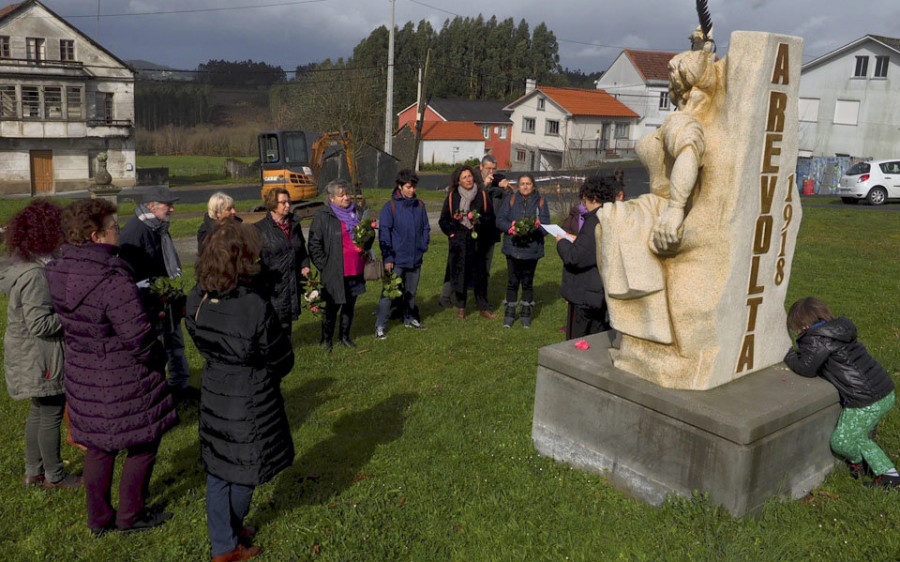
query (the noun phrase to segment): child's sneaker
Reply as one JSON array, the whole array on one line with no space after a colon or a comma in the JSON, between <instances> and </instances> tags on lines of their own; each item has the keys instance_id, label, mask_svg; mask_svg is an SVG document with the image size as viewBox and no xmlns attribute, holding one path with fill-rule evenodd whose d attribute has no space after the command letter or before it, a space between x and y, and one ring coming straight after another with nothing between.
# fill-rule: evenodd
<instances>
[{"instance_id":1,"label":"child's sneaker","mask_svg":"<svg viewBox=\"0 0 900 562\"><path fill-rule=\"evenodd\" d=\"M871 482L866 484L869 486L880 486L888 488L891 488L900 486L900 476L894 476L883 474L878 476Z\"/></svg>"}]
</instances>

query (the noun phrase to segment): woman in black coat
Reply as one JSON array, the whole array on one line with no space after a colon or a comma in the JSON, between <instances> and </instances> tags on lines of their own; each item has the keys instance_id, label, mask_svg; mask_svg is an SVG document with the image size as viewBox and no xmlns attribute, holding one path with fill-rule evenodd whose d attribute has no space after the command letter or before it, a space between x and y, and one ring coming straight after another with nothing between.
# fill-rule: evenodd
<instances>
[{"instance_id":1,"label":"woman in black coat","mask_svg":"<svg viewBox=\"0 0 900 562\"><path fill-rule=\"evenodd\" d=\"M504 327L511 328L515 320L519 289L521 285L521 296L520 320L524 328L530 328L534 300L533 281L538 260L544 256L544 240L545 232L539 224L549 224L550 220L549 208L544 199L535 188L534 175L524 173L518 180L517 192L508 193L497 212L496 225L498 230L504 232L502 251L507 257L508 280L505 304ZM536 229L528 234L514 235L514 224L527 216L535 219Z\"/></svg>"},{"instance_id":2,"label":"woman in black coat","mask_svg":"<svg viewBox=\"0 0 900 562\"><path fill-rule=\"evenodd\" d=\"M609 179L595 176L588 178L583 184L580 191L581 200L587 210L582 227L574 241L562 236L557 236L557 250L564 264L560 294L569 302L566 330L567 340L605 331L610 329L607 317L607 306L605 301L603 285L597 264L595 229L598 223L596 212L603 204L615 201L618 188Z\"/></svg>"},{"instance_id":3,"label":"woman in black coat","mask_svg":"<svg viewBox=\"0 0 900 562\"><path fill-rule=\"evenodd\" d=\"M265 202L268 211L265 217L254 225L260 232L262 239L261 261L263 268L262 279L282 326L290 337L291 323L300 316L304 283L309 272L310 263L300 222L294 216L290 209L291 202L289 193L284 188L275 188L266 193Z\"/></svg>"},{"instance_id":4,"label":"woman in black coat","mask_svg":"<svg viewBox=\"0 0 900 562\"><path fill-rule=\"evenodd\" d=\"M468 288L470 284L474 286L474 293L481 316L490 319L496 319L497 315L489 310L487 298L487 253L493 248L495 227L495 218L490 196L476 184L475 173L470 166L461 166L452 173L450 190L442 208L439 225L443 233L448 236L449 244L448 263L449 275L457 309L456 319L464 319ZM477 221L470 218L473 211L477 211L482 216Z\"/></svg>"},{"instance_id":5,"label":"woman in black coat","mask_svg":"<svg viewBox=\"0 0 900 562\"><path fill-rule=\"evenodd\" d=\"M357 347L350 337L350 333L357 297L365 292L365 282L363 276L366 255L374 241L374 235L360 248L353 243L353 230L360 222L359 214L350 197L348 181L337 179L326 185L327 202L314 216L309 232L309 252L313 263L320 273L325 307L322 323L321 344L328 352L332 350L334 331L340 307L339 341L343 345L350 348Z\"/></svg>"},{"instance_id":6,"label":"woman in black coat","mask_svg":"<svg viewBox=\"0 0 900 562\"><path fill-rule=\"evenodd\" d=\"M249 546L255 529L243 525L255 487L270 480L293 463L294 447L280 389L281 380L292 370L294 358L290 343L268 299L254 291L252 278L259 273L258 259L261 247L259 232L252 227L228 221L207 237L196 265L197 284L188 296L186 326L206 364L203 369L199 417L199 432L202 460L207 472L207 521L214 560L244 560L259 554L259 546Z\"/></svg>"}]
</instances>

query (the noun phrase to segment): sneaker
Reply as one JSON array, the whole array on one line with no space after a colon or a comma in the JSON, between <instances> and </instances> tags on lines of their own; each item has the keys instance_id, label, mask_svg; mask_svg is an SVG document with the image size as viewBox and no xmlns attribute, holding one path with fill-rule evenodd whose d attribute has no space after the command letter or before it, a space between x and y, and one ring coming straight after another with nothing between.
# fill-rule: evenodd
<instances>
[{"instance_id":1,"label":"sneaker","mask_svg":"<svg viewBox=\"0 0 900 562\"><path fill-rule=\"evenodd\" d=\"M418 320L414 319L410 319L403 324L407 328L412 328L418 330L424 330L427 328L421 324Z\"/></svg>"},{"instance_id":2,"label":"sneaker","mask_svg":"<svg viewBox=\"0 0 900 562\"><path fill-rule=\"evenodd\" d=\"M68 474L57 482L52 482L48 479L44 479L41 483L44 489L73 489L82 487L83 485L82 477L71 474Z\"/></svg>"},{"instance_id":3,"label":"sneaker","mask_svg":"<svg viewBox=\"0 0 900 562\"><path fill-rule=\"evenodd\" d=\"M894 476L883 474L874 478L873 482L866 483L867 486L879 486L889 488L900 487L900 476Z\"/></svg>"},{"instance_id":4,"label":"sneaker","mask_svg":"<svg viewBox=\"0 0 900 562\"><path fill-rule=\"evenodd\" d=\"M383 340L386 339L386 335L384 327L378 326L380 327L376 327L375 332L375 338L379 340Z\"/></svg>"}]
</instances>

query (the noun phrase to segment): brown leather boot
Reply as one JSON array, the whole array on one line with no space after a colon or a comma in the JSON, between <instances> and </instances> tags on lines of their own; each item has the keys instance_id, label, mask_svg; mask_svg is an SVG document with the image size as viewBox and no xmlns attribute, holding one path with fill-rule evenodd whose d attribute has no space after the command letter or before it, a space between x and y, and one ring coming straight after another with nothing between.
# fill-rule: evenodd
<instances>
[{"instance_id":1,"label":"brown leather boot","mask_svg":"<svg viewBox=\"0 0 900 562\"><path fill-rule=\"evenodd\" d=\"M212 557L212 562L230 562L247 560L257 556L262 552L259 546L254 546L246 547L242 544L238 544L236 548L230 552L222 555Z\"/></svg>"}]
</instances>

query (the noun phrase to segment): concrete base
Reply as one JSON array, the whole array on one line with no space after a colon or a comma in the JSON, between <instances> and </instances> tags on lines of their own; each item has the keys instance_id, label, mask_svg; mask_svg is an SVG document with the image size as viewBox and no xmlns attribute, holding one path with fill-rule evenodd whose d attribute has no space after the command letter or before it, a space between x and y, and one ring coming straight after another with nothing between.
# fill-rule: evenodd
<instances>
[{"instance_id":1,"label":"concrete base","mask_svg":"<svg viewBox=\"0 0 900 562\"><path fill-rule=\"evenodd\" d=\"M798 377L781 364L750 374L726 385L703 391L669 390L612 367L608 352L609 336L600 334L586 338L592 347L586 351L577 350L570 341L542 348L539 354L532 438L538 452L582 469L604 473L614 486L656 506L670 493L690 497L693 490L708 491L711 502L723 505L735 517L759 510L767 499L778 494L798 499L816 487L836 465L828 441L841 411L836 390L824 380Z\"/></svg>"}]
</instances>

